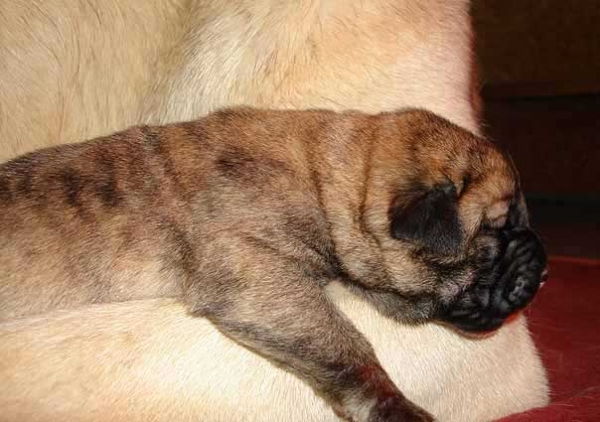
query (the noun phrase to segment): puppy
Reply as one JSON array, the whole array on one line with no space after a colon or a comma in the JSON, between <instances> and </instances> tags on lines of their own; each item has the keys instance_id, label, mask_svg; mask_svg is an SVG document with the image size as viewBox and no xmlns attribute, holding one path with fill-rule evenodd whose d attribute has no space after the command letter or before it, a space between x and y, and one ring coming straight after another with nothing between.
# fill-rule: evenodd
<instances>
[{"instance_id":1,"label":"puppy","mask_svg":"<svg viewBox=\"0 0 600 422\"><path fill-rule=\"evenodd\" d=\"M206 317L231 338L296 374L331 404L339 415L354 421L433 420L400 393L380 365L368 341L333 307L323 287L339 276L383 314L407 323L441 321L471 332L497 329L508 316L527 305L537 290L545 267L545 254L537 237L527 227L527 218L514 170L506 156L491 144L430 113L416 110L370 115L353 112L338 114L326 111L265 111L241 109L221 111L198 121L161 127L140 127L87 143L46 150L8 162L0 170L1 225L2 317L9 318L89 303L167 296L179 297L194 315Z\"/></svg>"}]
</instances>

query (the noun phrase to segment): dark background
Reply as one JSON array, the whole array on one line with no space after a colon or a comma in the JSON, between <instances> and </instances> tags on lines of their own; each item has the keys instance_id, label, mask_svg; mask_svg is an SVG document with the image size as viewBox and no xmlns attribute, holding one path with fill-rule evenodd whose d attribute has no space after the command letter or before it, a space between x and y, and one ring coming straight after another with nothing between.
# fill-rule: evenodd
<instances>
[{"instance_id":1,"label":"dark background","mask_svg":"<svg viewBox=\"0 0 600 422\"><path fill-rule=\"evenodd\" d=\"M477 42L476 49L484 102L484 121L486 134L508 148L521 174L522 185L527 195L533 224L545 239L550 253L589 258L600 258L600 0L474 0L472 8Z\"/></svg>"}]
</instances>

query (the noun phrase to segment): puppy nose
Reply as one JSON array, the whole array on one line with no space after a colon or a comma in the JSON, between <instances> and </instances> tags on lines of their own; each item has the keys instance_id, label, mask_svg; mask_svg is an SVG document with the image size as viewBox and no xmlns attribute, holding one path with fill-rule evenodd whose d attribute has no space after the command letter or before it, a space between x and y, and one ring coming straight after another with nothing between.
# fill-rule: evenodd
<instances>
[{"instance_id":1,"label":"puppy nose","mask_svg":"<svg viewBox=\"0 0 600 422\"><path fill-rule=\"evenodd\" d=\"M515 244L514 253L512 257L514 261L508 266L513 266L513 281L507 285L505 292L507 302L504 306L519 308L526 306L533 298L535 294L547 278L548 273L545 253L540 241L531 230L527 229L520 234L523 236L515 240ZM515 232L521 231L517 229Z\"/></svg>"},{"instance_id":2,"label":"puppy nose","mask_svg":"<svg viewBox=\"0 0 600 422\"><path fill-rule=\"evenodd\" d=\"M496 305L501 314L508 315L529 305L543 283L547 278L547 261L546 254L540 239L531 229L523 227L517 227L506 232L508 242L503 267L501 271L501 279L507 277L507 282L502 289L498 284L498 288L503 290L504 301L499 300Z\"/></svg>"}]
</instances>

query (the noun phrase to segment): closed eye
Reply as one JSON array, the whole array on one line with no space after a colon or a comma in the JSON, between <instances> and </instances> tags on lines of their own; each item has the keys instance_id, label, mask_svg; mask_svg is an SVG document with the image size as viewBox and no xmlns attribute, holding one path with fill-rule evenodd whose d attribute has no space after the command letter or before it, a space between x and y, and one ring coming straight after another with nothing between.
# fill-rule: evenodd
<instances>
[{"instance_id":1,"label":"closed eye","mask_svg":"<svg viewBox=\"0 0 600 422\"><path fill-rule=\"evenodd\" d=\"M491 206L488 209L485 216L484 224L490 228L494 228L496 229L504 227L507 221L508 215L509 210L511 201L510 198L503 198L503 199L495 203Z\"/></svg>"}]
</instances>

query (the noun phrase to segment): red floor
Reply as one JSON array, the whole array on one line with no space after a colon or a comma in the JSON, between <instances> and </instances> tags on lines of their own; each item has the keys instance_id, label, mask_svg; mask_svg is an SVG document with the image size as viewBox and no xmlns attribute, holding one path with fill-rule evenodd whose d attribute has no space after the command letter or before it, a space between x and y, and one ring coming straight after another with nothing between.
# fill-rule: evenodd
<instances>
[{"instance_id":1,"label":"red floor","mask_svg":"<svg viewBox=\"0 0 600 422\"><path fill-rule=\"evenodd\" d=\"M552 392L552 402L549 406L506 418L501 422L529 422L533 421L554 422L600 422L600 260L590 260L577 258L555 257L550 260L549 279L527 312L529 316L530 328L548 371Z\"/></svg>"}]
</instances>

